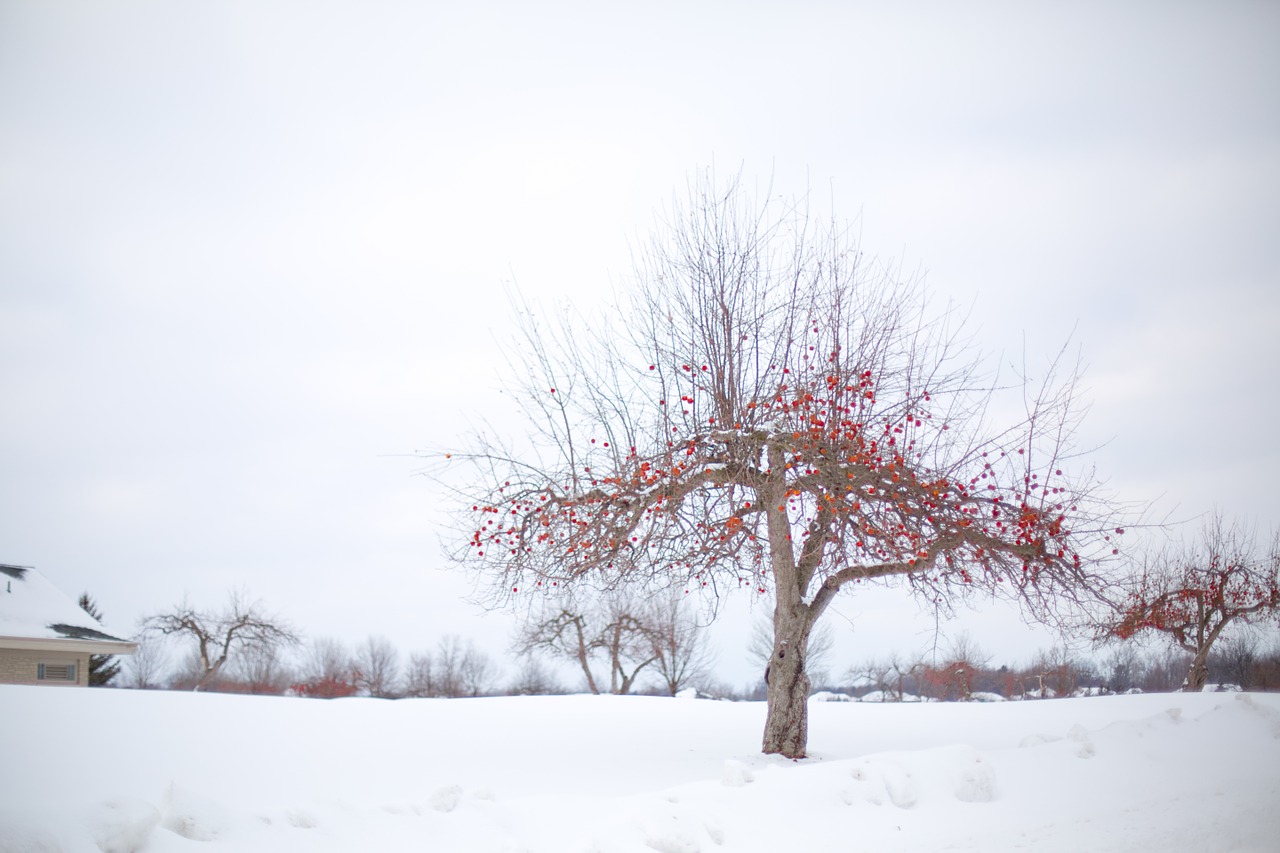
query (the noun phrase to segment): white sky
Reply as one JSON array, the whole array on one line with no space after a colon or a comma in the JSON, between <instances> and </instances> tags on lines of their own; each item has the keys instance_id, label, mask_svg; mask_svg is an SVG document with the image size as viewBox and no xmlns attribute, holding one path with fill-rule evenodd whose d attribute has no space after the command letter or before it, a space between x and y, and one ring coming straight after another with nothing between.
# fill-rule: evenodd
<instances>
[{"instance_id":1,"label":"white sky","mask_svg":"<svg viewBox=\"0 0 1280 853\"><path fill-rule=\"evenodd\" d=\"M405 453L455 442L471 419L500 415L498 342L511 326L503 289L513 281L534 298L570 298L590 309L629 268L629 250L688 174L710 163L816 196L860 223L865 251L923 268L939 297L973 304L983 346L1040 361L1076 331L1092 406L1084 439L1107 443L1094 459L1120 495L1191 517L1216 505L1265 527L1279 524L1276 369L1280 359L1280 7L1270 3L986 4L726 3L583 4L350 2L109 3L0 0L0 561L36 566L71 595L87 588L118 630L185 595L204 603L242 585L310 633L353 640L380 632L408 652L460 632L501 653L512 623L461 602L470 582L440 557L438 500ZM902 596L862 596L842 605L854 620L834 667L885 649L919 647L922 624ZM1009 617L965 616L963 626L1009 662L1031 655ZM718 632L723 678L737 685L752 676L742 655L745 617Z\"/></svg>"}]
</instances>

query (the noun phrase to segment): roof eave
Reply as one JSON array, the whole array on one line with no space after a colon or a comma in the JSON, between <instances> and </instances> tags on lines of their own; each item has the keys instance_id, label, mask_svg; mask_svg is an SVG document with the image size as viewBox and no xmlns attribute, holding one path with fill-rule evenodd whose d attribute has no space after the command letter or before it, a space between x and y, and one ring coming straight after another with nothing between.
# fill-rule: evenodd
<instances>
[{"instance_id":1,"label":"roof eave","mask_svg":"<svg viewBox=\"0 0 1280 853\"><path fill-rule=\"evenodd\" d=\"M102 655L131 655L137 653L138 643L125 641L113 642L77 639L19 637L0 636L0 649L11 649L18 650L75 652Z\"/></svg>"}]
</instances>

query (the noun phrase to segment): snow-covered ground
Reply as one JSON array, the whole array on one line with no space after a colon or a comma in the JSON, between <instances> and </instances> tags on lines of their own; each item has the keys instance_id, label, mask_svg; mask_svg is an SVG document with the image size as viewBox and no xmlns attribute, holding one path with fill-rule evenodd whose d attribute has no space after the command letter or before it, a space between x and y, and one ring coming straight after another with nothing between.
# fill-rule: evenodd
<instances>
[{"instance_id":1,"label":"snow-covered ground","mask_svg":"<svg viewBox=\"0 0 1280 853\"><path fill-rule=\"evenodd\" d=\"M548 851L683 853L694 851L942 851L1276 851L1280 842L1280 694L1147 695L986 704L812 702L809 759L796 762L758 755L764 705L689 699L589 696L387 701L368 699L319 700L162 692L0 686L0 850L7 851Z\"/></svg>"}]
</instances>

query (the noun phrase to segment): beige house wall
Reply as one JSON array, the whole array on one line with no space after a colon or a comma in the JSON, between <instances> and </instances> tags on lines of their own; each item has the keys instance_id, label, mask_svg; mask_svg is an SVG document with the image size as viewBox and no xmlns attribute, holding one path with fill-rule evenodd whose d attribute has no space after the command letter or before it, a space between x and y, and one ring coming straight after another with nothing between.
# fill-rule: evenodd
<instances>
[{"instance_id":1,"label":"beige house wall","mask_svg":"<svg viewBox=\"0 0 1280 853\"><path fill-rule=\"evenodd\" d=\"M87 686L89 654L60 651L44 651L0 648L0 683L75 686ZM38 664L55 665L76 664L76 681L39 681L38 676Z\"/></svg>"}]
</instances>

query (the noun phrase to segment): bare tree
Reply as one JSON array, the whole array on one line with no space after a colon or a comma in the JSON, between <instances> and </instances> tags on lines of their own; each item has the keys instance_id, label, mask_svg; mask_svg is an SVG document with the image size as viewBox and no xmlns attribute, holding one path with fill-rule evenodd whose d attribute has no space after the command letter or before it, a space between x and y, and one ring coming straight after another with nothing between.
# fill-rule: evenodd
<instances>
[{"instance_id":1,"label":"bare tree","mask_svg":"<svg viewBox=\"0 0 1280 853\"><path fill-rule=\"evenodd\" d=\"M850 682L855 690L865 686L873 688L880 696L882 701L902 702L906 700L908 679L916 679L915 690L920 691L919 683L926 664L921 661L907 661L895 652L886 658L852 666L846 672L846 680Z\"/></svg>"},{"instance_id":2,"label":"bare tree","mask_svg":"<svg viewBox=\"0 0 1280 853\"><path fill-rule=\"evenodd\" d=\"M1252 681L1251 689L1263 691L1280 689L1280 640L1273 637L1271 648L1266 648L1259 652L1252 668Z\"/></svg>"},{"instance_id":3,"label":"bare tree","mask_svg":"<svg viewBox=\"0 0 1280 853\"><path fill-rule=\"evenodd\" d=\"M578 666L591 693L599 695L600 689L592 669L593 658L600 648L597 626L588 624L587 615L583 610L569 601L556 606L546 607L540 612L527 618L515 642L515 650L518 655L527 656L542 652L571 661Z\"/></svg>"},{"instance_id":4,"label":"bare tree","mask_svg":"<svg viewBox=\"0 0 1280 853\"><path fill-rule=\"evenodd\" d=\"M434 659L430 652L420 653L416 652L411 654L405 677L404 691L406 696L421 698L436 696L434 664Z\"/></svg>"},{"instance_id":5,"label":"bare tree","mask_svg":"<svg viewBox=\"0 0 1280 853\"><path fill-rule=\"evenodd\" d=\"M332 637L315 637L308 645L301 672L303 678L308 681L335 680L353 680L354 665L351 654L342 642Z\"/></svg>"},{"instance_id":6,"label":"bare tree","mask_svg":"<svg viewBox=\"0 0 1280 853\"><path fill-rule=\"evenodd\" d=\"M632 690L641 672L660 658L654 644L648 626L636 611L623 605L616 598L611 601L607 612L609 617L601 635L601 647L606 654L610 669L610 693L626 695Z\"/></svg>"},{"instance_id":7,"label":"bare tree","mask_svg":"<svg viewBox=\"0 0 1280 853\"><path fill-rule=\"evenodd\" d=\"M355 681L358 688L370 696L378 698L392 698L397 695L399 676L398 652L385 637L371 635L357 649L354 661Z\"/></svg>"},{"instance_id":8,"label":"bare tree","mask_svg":"<svg viewBox=\"0 0 1280 853\"><path fill-rule=\"evenodd\" d=\"M435 695L449 697L460 697L466 695L463 679L464 660L467 650L461 637L454 635L445 635L439 642L437 651L434 657Z\"/></svg>"},{"instance_id":9,"label":"bare tree","mask_svg":"<svg viewBox=\"0 0 1280 853\"><path fill-rule=\"evenodd\" d=\"M462 660L461 673L461 680L464 696L476 697L484 695L490 692L497 674L497 669L489 655L478 649L470 640Z\"/></svg>"},{"instance_id":10,"label":"bare tree","mask_svg":"<svg viewBox=\"0 0 1280 853\"><path fill-rule=\"evenodd\" d=\"M515 678L508 689L512 695L556 695L564 693L564 689L555 676L537 656L531 654L525 656Z\"/></svg>"},{"instance_id":11,"label":"bare tree","mask_svg":"<svg viewBox=\"0 0 1280 853\"><path fill-rule=\"evenodd\" d=\"M683 595L673 590L667 594L655 597L644 610L643 620L654 656L653 664L664 686L672 696L693 683L705 680L710 674L714 659L705 628L688 606Z\"/></svg>"},{"instance_id":12,"label":"bare tree","mask_svg":"<svg viewBox=\"0 0 1280 853\"><path fill-rule=\"evenodd\" d=\"M1144 663L1140 685L1141 689L1147 692L1169 692L1179 689L1185 681L1185 676L1188 670L1192 656L1175 646L1168 646L1158 651L1154 651L1144 656Z\"/></svg>"},{"instance_id":13,"label":"bare tree","mask_svg":"<svg viewBox=\"0 0 1280 853\"><path fill-rule=\"evenodd\" d=\"M194 643L193 654L199 668L194 690L199 691L215 679L233 654L247 648L298 644L299 638L286 622L265 612L259 602L249 602L243 592L235 591L229 595L227 605L221 610L198 610L185 601L170 610L149 617L144 620L142 634L150 636L176 637Z\"/></svg>"},{"instance_id":14,"label":"bare tree","mask_svg":"<svg viewBox=\"0 0 1280 853\"><path fill-rule=\"evenodd\" d=\"M301 696L316 698L340 698L352 696L358 691L354 659L344 643L332 637L317 637L309 643L299 667L299 681L293 685L294 692Z\"/></svg>"},{"instance_id":15,"label":"bare tree","mask_svg":"<svg viewBox=\"0 0 1280 853\"><path fill-rule=\"evenodd\" d=\"M970 701L975 688L975 681L991 658L967 632L962 632L952 639L942 658L942 663L925 669L925 679L934 689L936 698L945 700L954 698L960 701Z\"/></svg>"},{"instance_id":16,"label":"bare tree","mask_svg":"<svg viewBox=\"0 0 1280 853\"><path fill-rule=\"evenodd\" d=\"M628 601L623 595L613 595L603 600L586 603L572 597L565 597L547 602L541 610L527 619L515 643L516 653L524 655L543 652L571 661L579 667L590 692L600 694L602 682L592 667L599 660L608 668L608 691L615 694L627 694L633 689L640 674L661 657L649 625L645 619L645 604Z\"/></svg>"},{"instance_id":17,"label":"bare tree","mask_svg":"<svg viewBox=\"0 0 1280 853\"><path fill-rule=\"evenodd\" d=\"M1258 550L1254 533L1236 524L1228 526L1221 515L1216 513L1205 523L1197 543L1168 548L1147 560L1098 632L1102 638L1126 639L1146 633L1162 633L1193 657L1182 688L1188 691L1201 691L1207 681L1209 655L1217 639L1233 624L1249 624L1269 620L1280 624L1280 535L1273 536L1266 552Z\"/></svg>"},{"instance_id":18,"label":"bare tree","mask_svg":"<svg viewBox=\"0 0 1280 853\"><path fill-rule=\"evenodd\" d=\"M1244 635L1225 638L1218 643L1210 657L1211 664L1221 673L1220 677L1223 683L1236 685L1243 690L1253 689L1255 677L1255 668L1258 661L1258 647L1256 637Z\"/></svg>"},{"instance_id":19,"label":"bare tree","mask_svg":"<svg viewBox=\"0 0 1280 853\"><path fill-rule=\"evenodd\" d=\"M667 213L617 304L616 320L573 317L547 328L524 306L524 349L511 359L522 413L520 448L480 435L470 447L440 455L436 475L459 489L458 559L492 578L498 603L541 588L679 585L711 593L740 588L773 597L773 639L763 751L801 758L807 749L808 636L837 593L852 585L903 579L931 601L949 602L976 588L1021 599L1034 614L1047 616L1057 603L1091 593L1118 528L1106 503L1094 499L1095 479L1068 470L1076 416L1074 372L1052 362L1032 380L1011 382L1019 415L1006 415L995 392L1010 388L969 355L954 311L931 312L923 287L859 252L845 226L808 217L801 203L770 198L753 204L737 181L722 186L712 177L692 184L687 201ZM470 463L465 482L444 470L454 463Z\"/></svg>"},{"instance_id":20,"label":"bare tree","mask_svg":"<svg viewBox=\"0 0 1280 853\"><path fill-rule=\"evenodd\" d=\"M163 686L169 665L169 657L162 643L154 638L139 637L137 651L125 659L125 686L137 689L154 689Z\"/></svg>"},{"instance_id":21,"label":"bare tree","mask_svg":"<svg viewBox=\"0 0 1280 853\"><path fill-rule=\"evenodd\" d=\"M1107 677L1106 686L1112 693L1122 694L1138 688L1141 682L1144 668L1142 658L1137 648L1132 643L1127 643L1112 651L1106 658L1103 665Z\"/></svg>"},{"instance_id":22,"label":"bare tree","mask_svg":"<svg viewBox=\"0 0 1280 853\"><path fill-rule=\"evenodd\" d=\"M895 654L890 657L887 663L892 679L892 685L891 692L896 702L903 702L906 698L905 684L908 678L915 678L918 690L919 677L924 667L923 661L910 661L904 660Z\"/></svg>"},{"instance_id":23,"label":"bare tree","mask_svg":"<svg viewBox=\"0 0 1280 853\"><path fill-rule=\"evenodd\" d=\"M865 691L868 687L873 692L878 694L887 700L891 697L889 686L889 676L890 670L887 662L876 659L850 665L845 672L843 679L852 694L859 695L859 691Z\"/></svg>"},{"instance_id":24,"label":"bare tree","mask_svg":"<svg viewBox=\"0 0 1280 853\"><path fill-rule=\"evenodd\" d=\"M230 663L227 668L243 689L252 694L283 694L296 680L296 674L286 660L279 645L275 644L255 644L243 648L237 658Z\"/></svg>"},{"instance_id":25,"label":"bare tree","mask_svg":"<svg viewBox=\"0 0 1280 853\"><path fill-rule=\"evenodd\" d=\"M1052 696L1068 697L1074 694L1083 677L1087 675L1088 666L1064 646L1055 646L1047 650L1039 650L1027 669L1028 680L1035 685L1034 689L1040 698L1048 698Z\"/></svg>"},{"instance_id":26,"label":"bare tree","mask_svg":"<svg viewBox=\"0 0 1280 853\"><path fill-rule=\"evenodd\" d=\"M441 639L431 667L431 691L429 695L449 697L480 696L489 691L494 675L494 668L490 657L476 647L474 641L464 641L458 635L447 635Z\"/></svg>"}]
</instances>

